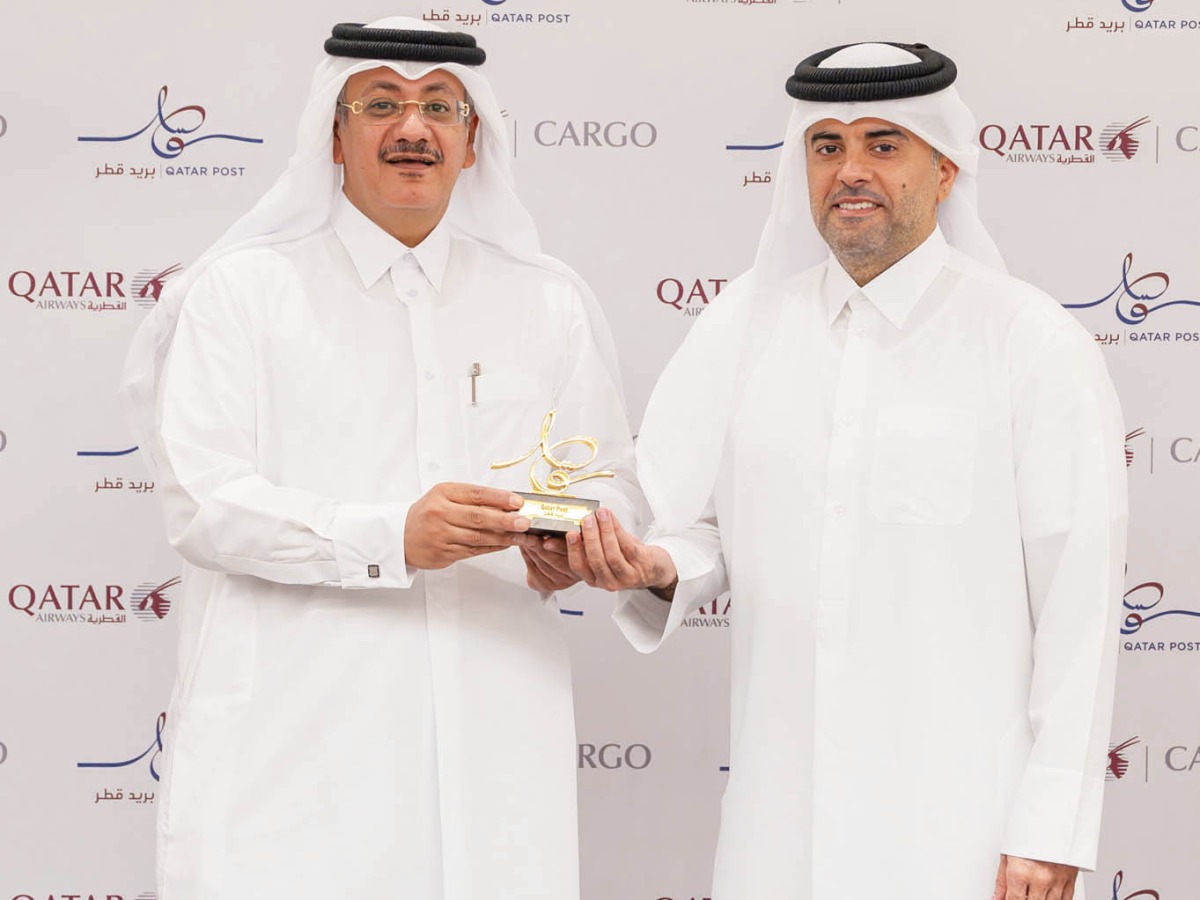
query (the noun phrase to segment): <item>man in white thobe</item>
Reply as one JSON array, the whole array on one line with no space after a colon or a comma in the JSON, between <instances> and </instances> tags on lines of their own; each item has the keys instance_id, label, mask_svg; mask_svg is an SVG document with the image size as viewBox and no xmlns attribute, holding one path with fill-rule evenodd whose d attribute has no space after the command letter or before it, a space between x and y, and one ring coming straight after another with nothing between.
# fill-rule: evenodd
<instances>
[{"instance_id":1,"label":"man in white thobe","mask_svg":"<svg viewBox=\"0 0 1200 900\"><path fill-rule=\"evenodd\" d=\"M593 296L570 269L541 253L533 223L513 192L507 138L473 38L400 18L334 29L300 125L298 150L277 185L169 291L131 349L125 383L163 491L169 538L185 559L178 679L169 709L158 837L158 887L160 900L391 898L399 900L569 900L578 896L574 721L569 667L554 591L575 582L564 554L547 553L520 513L520 475L489 471L489 462L518 456L536 442L545 413L557 409L556 432L596 435L614 481L593 483L596 497L637 517L632 448L607 328Z\"/></svg>"},{"instance_id":2,"label":"man in white thobe","mask_svg":"<svg viewBox=\"0 0 1200 900\"><path fill-rule=\"evenodd\" d=\"M653 651L695 608L728 588L733 596L731 749L713 884L713 900L1068 900L1081 897L1078 871L1095 865L1115 670L1126 517L1121 415L1104 364L1089 335L1052 298L1008 275L975 210L975 123L953 88L954 63L922 45L863 44L824 51L802 62L787 87L795 99L771 209L754 267L700 318L654 391L639 438L637 468L656 522L643 544L604 509L568 539L571 564L590 583L624 591L615 618L637 649Z\"/></svg>"}]
</instances>

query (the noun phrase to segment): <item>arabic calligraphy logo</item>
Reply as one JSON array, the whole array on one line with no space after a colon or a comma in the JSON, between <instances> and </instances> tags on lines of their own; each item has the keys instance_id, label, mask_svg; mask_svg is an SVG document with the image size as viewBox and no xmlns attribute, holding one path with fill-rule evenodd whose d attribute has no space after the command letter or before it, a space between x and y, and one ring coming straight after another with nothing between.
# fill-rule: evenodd
<instances>
[{"instance_id":1,"label":"arabic calligraphy logo","mask_svg":"<svg viewBox=\"0 0 1200 900\"><path fill-rule=\"evenodd\" d=\"M77 457L116 457L128 455L137 451L139 447L135 446L127 449L117 451L85 450L77 451Z\"/></svg>"},{"instance_id":2,"label":"arabic calligraphy logo","mask_svg":"<svg viewBox=\"0 0 1200 900\"><path fill-rule=\"evenodd\" d=\"M1118 745L1110 745L1108 753L1108 763L1106 771L1106 780L1122 780L1128 772L1130 762L1123 754L1123 751L1140 742L1140 737L1136 736Z\"/></svg>"},{"instance_id":3,"label":"arabic calligraphy logo","mask_svg":"<svg viewBox=\"0 0 1200 900\"><path fill-rule=\"evenodd\" d=\"M1125 459L1127 468L1131 467L1135 456L1134 450L1129 443L1135 439L1145 434L1145 428L1138 428L1133 431L1126 434L1125 439Z\"/></svg>"},{"instance_id":4,"label":"arabic calligraphy logo","mask_svg":"<svg viewBox=\"0 0 1200 900\"><path fill-rule=\"evenodd\" d=\"M156 114L139 130L123 136L80 136L76 139L81 142L105 142L112 143L128 141L145 133L150 129L150 144L154 153L162 159L173 159L179 156L190 146L209 140L227 140L246 143L263 144L263 139L227 134L213 134L190 137L204 125L207 115L205 108L198 105L186 105L166 113L164 105L168 95L168 86L164 85L159 90Z\"/></svg>"},{"instance_id":5,"label":"arabic calligraphy logo","mask_svg":"<svg viewBox=\"0 0 1200 900\"><path fill-rule=\"evenodd\" d=\"M144 621L160 621L165 619L170 610L172 603L166 592L180 584L181 578L177 576L161 584L145 583L139 585L132 593L132 611L135 616Z\"/></svg>"},{"instance_id":6,"label":"arabic calligraphy logo","mask_svg":"<svg viewBox=\"0 0 1200 900\"><path fill-rule=\"evenodd\" d=\"M164 270L156 272L152 269L140 270L134 277L132 281L133 296L135 303L144 308L153 308L157 303L160 297L164 281L169 277L182 269L182 264L176 264Z\"/></svg>"},{"instance_id":7,"label":"arabic calligraphy logo","mask_svg":"<svg viewBox=\"0 0 1200 900\"><path fill-rule=\"evenodd\" d=\"M1119 870L1115 875L1113 883L1112 900L1132 900L1139 897L1153 898L1151 900L1161 900L1158 891L1147 889L1140 890L1126 895L1122 897L1120 893L1124 878L1123 870Z\"/></svg>"},{"instance_id":8,"label":"arabic calligraphy logo","mask_svg":"<svg viewBox=\"0 0 1200 900\"><path fill-rule=\"evenodd\" d=\"M1065 308L1078 309L1095 307L1115 298L1114 310L1119 320L1128 325L1139 325L1152 313L1164 308L1178 305L1200 307L1200 301L1188 300L1170 300L1153 305L1151 303L1162 298L1170 286L1170 278L1164 271L1151 272L1130 281L1133 258L1133 252L1126 254L1123 262L1120 282L1108 293L1095 301L1077 304L1062 304ZM1132 305L1125 309L1122 303L1127 300L1133 300Z\"/></svg>"},{"instance_id":9,"label":"arabic calligraphy logo","mask_svg":"<svg viewBox=\"0 0 1200 900\"><path fill-rule=\"evenodd\" d=\"M1165 589L1163 584L1155 582L1147 582L1138 585L1127 591L1123 598L1123 606L1128 611L1121 628L1121 634L1126 635L1135 634L1145 625L1151 621L1165 616L1177 615L1200 618L1200 611L1184 609L1164 609L1153 612L1165 598Z\"/></svg>"},{"instance_id":10,"label":"arabic calligraphy logo","mask_svg":"<svg viewBox=\"0 0 1200 900\"><path fill-rule=\"evenodd\" d=\"M1140 143L1138 139L1134 134L1135 130L1149 123L1149 115L1123 126L1118 123L1111 124L1101 132L1100 137L1103 155L1110 160L1115 161L1132 159L1139 149Z\"/></svg>"},{"instance_id":11,"label":"arabic calligraphy logo","mask_svg":"<svg viewBox=\"0 0 1200 900\"><path fill-rule=\"evenodd\" d=\"M1144 12L1150 9L1153 4L1154 0L1122 0L1122 5L1131 12L1138 13Z\"/></svg>"},{"instance_id":12,"label":"arabic calligraphy logo","mask_svg":"<svg viewBox=\"0 0 1200 900\"><path fill-rule=\"evenodd\" d=\"M149 757L148 765L150 774L154 781L159 782L160 778L157 766L157 762L163 750L162 735L166 720L166 712L161 712L158 717L155 728L155 736L150 745L137 757L121 762L104 763L98 762L77 763L77 768L122 768L131 766Z\"/></svg>"}]
</instances>

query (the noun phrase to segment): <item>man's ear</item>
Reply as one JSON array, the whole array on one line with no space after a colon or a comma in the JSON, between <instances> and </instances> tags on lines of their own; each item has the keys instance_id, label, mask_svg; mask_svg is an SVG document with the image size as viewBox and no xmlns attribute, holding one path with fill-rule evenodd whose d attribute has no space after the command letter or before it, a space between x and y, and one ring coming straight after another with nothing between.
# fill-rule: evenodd
<instances>
[{"instance_id":1,"label":"man's ear","mask_svg":"<svg viewBox=\"0 0 1200 900\"><path fill-rule=\"evenodd\" d=\"M341 144L339 122L335 117L333 124L333 146L332 150L333 162L340 165L344 160Z\"/></svg>"},{"instance_id":2,"label":"man's ear","mask_svg":"<svg viewBox=\"0 0 1200 900\"><path fill-rule=\"evenodd\" d=\"M937 201L940 205L947 199L955 182L960 167L944 155L939 160L937 168L938 180Z\"/></svg>"},{"instance_id":3,"label":"man's ear","mask_svg":"<svg viewBox=\"0 0 1200 900\"><path fill-rule=\"evenodd\" d=\"M479 122L479 118L477 114L472 113L469 124L467 135L467 145L463 168L469 168L474 165L476 158L475 143Z\"/></svg>"}]
</instances>

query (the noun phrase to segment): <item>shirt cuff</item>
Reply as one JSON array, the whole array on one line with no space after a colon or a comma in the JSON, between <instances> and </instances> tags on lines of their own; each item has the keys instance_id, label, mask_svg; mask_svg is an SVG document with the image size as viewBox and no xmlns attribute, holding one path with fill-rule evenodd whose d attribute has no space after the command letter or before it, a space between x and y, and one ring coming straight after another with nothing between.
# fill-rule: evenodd
<instances>
[{"instance_id":1,"label":"shirt cuff","mask_svg":"<svg viewBox=\"0 0 1200 900\"><path fill-rule=\"evenodd\" d=\"M1007 855L1074 866L1086 871L1095 870L1104 784L1103 779L1073 771L1031 764L1027 766L1010 814L1002 850Z\"/></svg>"},{"instance_id":2,"label":"shirt cuff","mask_svg":"<svg viewBox=\"0 0 1200 900\"><path fill-rule=\"evenodd\" d=\"M665 601L647 590L620 592L613 618L635 649L642 653L653 652L668 637L697 606L697 600L704 591L706 575L712 572L714 562L703 553L698 551L685 539L664 536L648 542L666 550L675 564L679 580L672 601Z\"/></svg>"},{"instance_id":3,"label":"shirt cuff","mask_svg":"<svg viewBox=\"0 0 1200 900\"><path fill-rule=\"evenodd\" d=\"M341 503L335 513L331 535L341 586L348 589L381 588L410 588L417 571L406 564L404 553L404 530L410 506L402 503L379 504Z\"/></svg>"}]
</instances>

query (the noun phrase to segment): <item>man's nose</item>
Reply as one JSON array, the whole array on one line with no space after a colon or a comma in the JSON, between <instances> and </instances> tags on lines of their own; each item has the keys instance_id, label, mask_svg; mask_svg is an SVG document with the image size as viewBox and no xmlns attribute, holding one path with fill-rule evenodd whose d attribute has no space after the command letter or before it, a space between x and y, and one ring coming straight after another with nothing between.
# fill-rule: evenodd
<instances>
[{"instance_id":1,"label":"man's nose","mask_svg":"<svg viewBox=\"0 0 1200 900\"><path fill-rule=\"evenodd\" d=\"M843 161L838 173L839 180L848 185L861 184L870 181L873 176L873 170L870 158L865 151L848 149L844 156Z\"/></svg>"},{"instance_id":2,"label":"man's nose","mask_svg":"<svg viewBox=\"0 0 1200 900\"><path fill-rule=\"evenodd\" d=\"M392 126L394 133L400 136L407 136L412 134L429 135L430 129L419 114L419 107L415 104L408 104L402 108L399 120Z\"/></svg>"}]
</instances>

